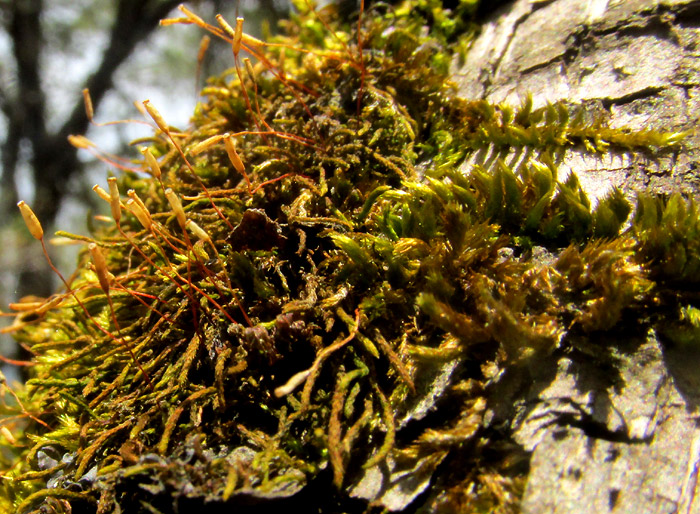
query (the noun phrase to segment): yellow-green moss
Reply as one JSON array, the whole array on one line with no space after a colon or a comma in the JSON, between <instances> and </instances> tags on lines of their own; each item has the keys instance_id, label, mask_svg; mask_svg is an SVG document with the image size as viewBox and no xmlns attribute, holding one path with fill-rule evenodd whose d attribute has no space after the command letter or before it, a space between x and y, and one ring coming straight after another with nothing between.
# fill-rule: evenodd
<instances>
[{"instance_id":1,"label":"yellow-green moss","mask_svg":"<svg viewBox=\"0 0 700 514\"><path fill-rule=\"evenodd\" d=\"M463 3L460 18L451 17L433 0L407 3L386 14L379 7L363 15L361 53L354 27L327 27L329 18L304 8L287 25L288 35L262 51L268 60L253 81L243 68L210 79L188 129L154 134L149 150L161 161L162 181L128 172L118 180L123 195L130 188L143 200L155 223L150 231L124 210L119 230L112 224L93 234L114 277L108 298L84 251L71 285L84 310L71 294L46 313L25 314L15 337L36 355L31 380L18 392L24 411L15 404L3 410L21 417L10 425L18 444L3 446L2 510L68 512L68 503L99 501L99 512L164 512L183 499L244 504L289 496L304 488L324 491L316 499L319 512L364 511L366 504L349 500L365 469L392 464L429 471L458 454L462 463L451 487L434 508L516 509L526 467L505 465L469 443L480 434L487 374L571 344L569 335L611 329L625 317L676 333L684 342L697 343L697 312L678 287L698 281L700 219L695 204L675 195L667 199L641 195L629 227L624 229L633 206L615 189L593 209L574 174L561 182L553 154L571 144L593 152L612 146L641 151L677 143L681 135L612 130L561 103L534 112L529 99L517 109L458 98L447 76L453 48L468 44L471 2ZM458 168L466 156L487 146L505 150L526 146L530 157L513 170L497 158L464 174ZM251 185L232 166L222 138L196 156L191 148L210 137L245 131L277 132L235 137ZM183 232L163 191L169 187L181 198L187 218L207 232L210 242ZM437 388L427 377L439 376L450 363L449 387ZM669 310L682 313L669 325L662 320ZM549 258L536 257L535 247L544 247ZM427 418L421 406L437 407ZM190 169L172 141L184 150Z\"/></svg>"}]
</instances>

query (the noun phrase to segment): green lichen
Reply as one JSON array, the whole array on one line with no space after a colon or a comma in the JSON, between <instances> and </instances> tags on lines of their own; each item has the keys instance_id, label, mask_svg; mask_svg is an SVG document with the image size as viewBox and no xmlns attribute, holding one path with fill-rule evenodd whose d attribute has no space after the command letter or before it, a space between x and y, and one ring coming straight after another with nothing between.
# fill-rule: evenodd
<instances>
[{"instance_id":1,"label":"green lichen","mask_svg":"<svg viewBox=\"0 0 700 514\"><path fill-rule=\"evenodd\" d=\"M33 355L32 378L16 394L4 389L15 444L1 446L4 471L0 508L9 512L70 512L70 508L101 512L166 512L205 502L243 506L275 500L314 502L314 512L365 512L373 500L378 507L395 505L392 489L370 492L367 483L384 473L401 485L401 475L425 483L440 465L445 470L444 495L425 500L434 512L515 512L528 466L503 435L482 429L490 378L506 367L527 366L535 357L574 345L578 335L611 329L629 320L670 332L670 341L697 342L698 316L683 287L698 280L698 213L694 203L675 195L666 199L640 194L635 209L616 188L593 208L575 175L559 178L556 154L569 145L597 153L613 147L641 152L678 143L681 135L611 129L575 107L558 104L534 111L528 98L519 109L458 98L448 79L448 64L471 20L450 17L436 1L419 1L385 12L364 12L360 50L355 27L328 26L329 17L302 6L275 47L264 48L261 68L249 74L243 66L211 79L187 131L159 130L151 140L150 152L160 160L162 180L128 172L118 181L121 192L133 189L153 219L148 229L127 208L119 221L95 231L89 241L100 247L113 278L104 279L85 251L70 285L74 293L55 296L50 308L29 311L18 318L15 336ZM184 230L165 192L169 187L181 200L186 218L204 231ZM232 162L223 134L235 134L236 148L245 166L245 178ZM462 171L464 158L487 151L496 156ZM501 158L513 149L527 154L514 168ZM681 313L665 322L668 311Z\"/></svg>"}]
</instances>

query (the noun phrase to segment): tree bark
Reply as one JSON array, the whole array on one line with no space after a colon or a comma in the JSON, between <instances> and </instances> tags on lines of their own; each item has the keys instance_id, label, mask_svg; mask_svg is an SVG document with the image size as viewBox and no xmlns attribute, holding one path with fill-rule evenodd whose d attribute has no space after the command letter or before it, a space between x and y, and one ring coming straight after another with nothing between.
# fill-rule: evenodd
<instances>
[{"instance_id":1,"label":"tree bark","mask_svg":"<svg viewBox=\"0 0 700 514\"><path fill-rule=\"evenodd\" d=\"M621 330L575 343L578 349L537 362L537 369L523 370L501 377L492 394L496 408L486 416L492 426L507 426L515 441L531 454L529 476L521 507L524 513L560 512L565 513L700 513L700 430L697 419L700 396L700 381L697 376L698 349L674 348L654 331ZM531 92L536 107L560 100L584 104L614 127L651 128L663 131L690 131L683 148L652 155L614 151L593 157L574 147L565 153L560 170L574 171L593 200L617 185L632 199L639 190L663 193L678 191L697 199L700 188L697 123L700 110L700 0L517 0L491 14L455 77L463 97L518 104Z\"/></svg>"}]
</instances>

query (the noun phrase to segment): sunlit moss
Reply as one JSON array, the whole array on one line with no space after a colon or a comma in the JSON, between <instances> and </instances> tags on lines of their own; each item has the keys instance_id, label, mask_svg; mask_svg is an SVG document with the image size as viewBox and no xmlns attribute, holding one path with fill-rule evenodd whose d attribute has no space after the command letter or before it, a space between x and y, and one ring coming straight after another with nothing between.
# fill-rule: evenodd
<instances>
[{"instance_id":1,"label":"sunlit moss","mask_svg":"<svg viewBox=\"0 0 700 514\"><path fill-rule=\"evenodd\" d=\"M163 127L151 139L150 153L158 159L163 181L130 171L120 178L121 221L98 229L91 237L105 255L109 288L101 287L100 272L84 251L72 283L75 292L48 311L27 314L14 335L36 356L31 378L2 412L18 416L9 425L17 443L2 445L5 474L0 504L4 510L69 512L68 503L100 501L100 512L168 510L180 496L213 502L286 497L323 480L333 484L318 501L321 512L362 510L349 496L384 502L359 490L363 475L377 469L431 470L455 456L479 463L446 486L448 494L433 504L511 513L522 490L527 466L509 467L504 451L486 458L482 450L495 435L481 432L488 379L509 366L523 366L540 356L572 345L576 335L609 330L628 319L651 326L660 312L680 312L677 322L664 324L670 340L691 343L697 339L697 315L681 285L697 281L699 219L695 204L676 195L666 199L640 194L635 207L615 188L593 208L574 173L561 179L553 155L566 146L599 153L611 147L644 152L677 143L682 135L612 129L563 102L533 111L530 98L517 108L459 99L448 78L448 62L469 37L470 17L455 19L433 1L408 2L392 12L364 12L360 52L356 27L329 25L331 16L310 11L304 1L275 47L262 49L262 64L251 72L234 68L210 80L188 130ZM464 158L485 149L527 149L527 158L514 168L498 157L461 172ZM174 208L167 194L178 197L185 219ZM475 2L461 2L460 13L471 13ZM443 376L441 388L426 378ZM469 441L484 439L468 454Z\"/></svg>"}]
</instances>

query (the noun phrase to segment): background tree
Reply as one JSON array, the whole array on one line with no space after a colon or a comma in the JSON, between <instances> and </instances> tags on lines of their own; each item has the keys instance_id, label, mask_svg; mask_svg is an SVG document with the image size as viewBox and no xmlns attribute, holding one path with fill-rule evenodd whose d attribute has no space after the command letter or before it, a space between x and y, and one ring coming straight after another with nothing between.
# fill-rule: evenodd
<instances>
[{"instance_id":1,"label":"background tree","mask_svg":"<svg viewBox=\"0 0 700 514\"><path fill-rule=\"evenodd\" d=\"M14 215L14 205L18 199L17 186L18 172L24 168L31 174L34 195L33 202L38 215L50 226L55 220L64 197L69 194L72 181L83 169L76 150L70 147L67 140L68 135L86 133L89 124L81 98L76 96L66 118L58 123L48 118L47 97L55 85L42 80L43 61L52 58L52 50L45 44L57 36L46 33L45 27L47 4L41 0L20 0L3 4L4 27L11 41L14 73L13 88L4 83L0 95L7 133L2 145L2 211L5 217ZM150 1L124 0L117 2L108 42L97 67L83 83L90 90L95 107L99 106L113 85L116 72L140 42L146 39L164 16L178 4L176 0ZM34 294L48 294L52 283L44 267L40 269L20 269L18 291L20 295L30 291Z\"/></svg>"},{"instance_id":2,"label":"background tree","mask_svg":"<svg viewBox=\"0 0 700 514\"><path fill-rule=\"evenodd\" d=\"M182 29L177 38L169 37L168 30L158 31L158 23L179 5L182 0L87 0L78 2L63 0L1 0L0 5L0 47L4 57L0 62L0 228L4 242L0 260L0 298L4 304L27 295L47 296L55 290L55 278L44 260L25 248L31 242L23 230L16 204L19 199L29 200L50 234L58 215L70 213L72 231L85 231L86 209L95 207L91 186L96 181L103 181L108 171L104 164L71 146L67 139L70 134L86 134L91 128L85 112L81 89L89 88L97 118L103 121L139 117L131 103L152 96L161 103L172 98L176 104L168 107L174 122L186 124L200 84L195 84L193 79L201 33ZM244 3L219 0L200 0L189 3L205 16L220 12L234 19L237 12L246 16L247 31L259 32L264 22L272 31L289 6L284 2L265 0ZM127 145L138 133L130 126L120 125L93 131L88 135L113 152L126 157L135 151ZM214 40L204 61L201 78L228 64L224 62L231 50ZM65 254L66 268L71 268L76 254L52 248L60 261ZM14 344L6 340L4 353L12 352ZM191 97L181 91L192 91Z\"/></svg>"},{"instance_id":3,"label":"background tree","mask_svg":"<svg viewBox=\"0 0 700 514\"><path fill-rule=\"evenodd\" d=\"M85 134L90 126L79 90L89 88L96 112L100 112L104 101L116 93L122 95L122 106L146 97L123 100L140 88L154 90L161 84L168 87L184 81L175 77L193 75L176 73L184 66L194 67L199 35L192 31L190 40L185 36L180 45L147 57L143 62L146 47L154 44L153 33L159 22L179 4L181 0L133 0L73 2L34 0L8 0L0 3L1 28L8 48L7 59L0 63L0 108L4 130L1 139L2 173L0 177L0 212L6 225L17 219L18 183L25 184L38 217L48 226L52 226L67 197L89 198L81 192L89 187L84 178L89 165L67 141L69 134ZM16 295L49 295L53 289L53 279L43 263L19 259L20 268L16 272ZM259 3L241 7L241 13L264 12L273 27L285 7L270 0L263 0ZM238 10L240 3L219 1L192 2L199 11L231 13ZM119 80L120 74L140 72L145 84L134 84L125 92L125 80ZM150 77L143 77L143 67L151 67ZM57 70L54 63L63 63L63 70ZM115 118L124 112L107 113ZM142 54L133 59L136 51Z\"/></svg>"}]
</instances>

